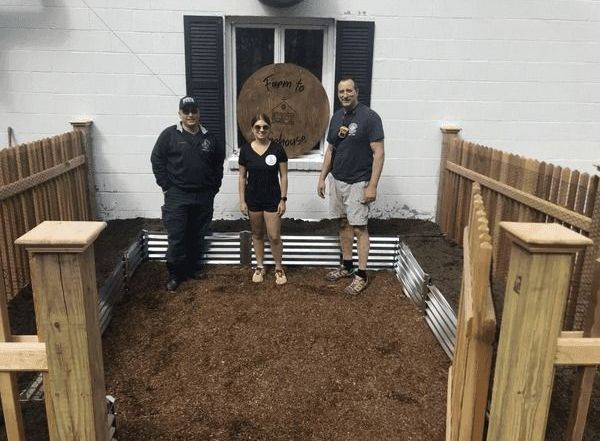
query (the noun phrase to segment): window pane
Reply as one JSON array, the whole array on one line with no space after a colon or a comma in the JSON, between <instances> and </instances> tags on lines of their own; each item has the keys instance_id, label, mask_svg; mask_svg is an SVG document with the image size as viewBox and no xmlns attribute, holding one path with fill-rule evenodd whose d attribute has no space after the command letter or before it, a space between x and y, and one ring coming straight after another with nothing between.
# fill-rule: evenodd
<instances>
[{"instance_id":1,"label":"window pane","mask_svg":"<svg viewBox=\"0 0 600 441\"><path fill-rule=\"evenodd\" d=\"M320 80L322 80L323 50L323 30L290 29L286 29L285 34L285 62L293 63L305 68L313 74ZM320 142L314 146L312 150L319 150L320 146Z\"/></svg>"},{"instance_id":2,"label":"window pane","mask_svg":"<svg viewBox=\"0 0 600 441\"><path fill-rule=\"evenodd\" d=\"M236 54L237 88L238 95L244 83L255 71L264 66L274 63L274 28L236 28Z\"/></svg>"},{"instance_id":3,"label":"window pane","mask_svg":"<svg viewBox=\"0 0 600 441\"><path fill-rule=\"evenodd\" d=\"M293 63L305 68L315 75L320 80L322 80L323 48L323 30L290 29L286 29L285 34L285 62Z\"/></svg>"},{"instance_id":4,"label":"window pane","mask_svg":"<svg viewBox=\"0 0 600 441\"><path fill-rule=\"evenodd\" d=\"M236 30L236 50L237 94L239 94L245 82L255 71L264 66L274 63L274 28L237 28ZM238 126L238 146L244 142L244 138Z\"/></svg>"}]
</instances>

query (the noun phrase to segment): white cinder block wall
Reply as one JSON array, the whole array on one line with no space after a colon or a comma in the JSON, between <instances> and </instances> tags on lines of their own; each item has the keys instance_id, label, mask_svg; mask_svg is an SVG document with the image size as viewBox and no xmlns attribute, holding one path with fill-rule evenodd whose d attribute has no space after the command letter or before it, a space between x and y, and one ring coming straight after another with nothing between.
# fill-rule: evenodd
<instances>
[{"instance_id":1,"label":"white cinder block wall","mask_svg":"<svg viewBox=\"0 0 600 441\"><path fill-rule=\"evenodd\" d=\"M381 114L386 132L386 163L374 212L380 217L431 216L435 209L441 135L439 128L445 122L461 125L465 139L595 173L592 163L600 159L600 1L588 0L455 0L425 0L418 2L403 0L307 0L289 9L272 9L255 0L190 1L186 0L0 0L0 118L2 129L11 126L19 143L70 130L69 121L86 116L94 120L94 160L100 213L106 218L159 217L162 195L151 174L149 156L156 137L162 129L176 120L177 98L185 93L183 15L325 17L340 20L367 20L375 22L375 52L371 106ZM317 218L327 217L327 204L315 197L317 171L291 171L288 217ZM215 218L237 218L237 173L226 165L223 187L216 201ZM7 145L5 134L0 145Z\"/></svg>"}]
</instances>

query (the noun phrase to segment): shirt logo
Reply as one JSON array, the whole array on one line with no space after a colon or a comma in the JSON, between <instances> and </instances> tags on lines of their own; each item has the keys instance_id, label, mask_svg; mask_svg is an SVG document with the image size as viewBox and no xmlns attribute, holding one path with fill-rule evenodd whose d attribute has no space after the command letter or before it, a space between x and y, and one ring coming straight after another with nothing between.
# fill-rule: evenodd
<instances>
[{"instance_id":1,"label":"shirt logo","mask_svg":"<svg viewBox=\"0 0 600 441\"><path fill-rule=\"evenodd\" d=\"M201 144L201 147L202 151L209 152L211 149L211 144L210 140L206 139L204 139Z\"/></svg>"},{"instance_id":2,"label":"shirt logo","mask_svg":"<svg viewBox=\"0 0 600 441\"><path fill-rule=\"evenodd\" d=\"M265 163L270 166L272 166L276 164L277 160L275 155L271 154L269 154L265 159Z\"/></svg>"},{"instance_id":3,"label":"shirt logo","mask_svg":"<svg viewBox=\"0 0 600 441\"><path fill-rule=\"evenodd\" d=\"M354 122L352 123L350 123L348 127L349 131L348 132L348 136L355 136L358 128L358 124Z\"/></svg>"}]
</instances>

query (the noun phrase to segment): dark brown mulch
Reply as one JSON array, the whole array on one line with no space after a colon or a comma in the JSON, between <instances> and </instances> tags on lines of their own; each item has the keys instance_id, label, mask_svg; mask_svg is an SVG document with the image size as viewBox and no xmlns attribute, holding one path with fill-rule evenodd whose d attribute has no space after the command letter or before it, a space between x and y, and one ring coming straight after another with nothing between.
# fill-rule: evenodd
<instances>
[{"instance_id":1,"label":"dark brown mulch","mask_svg":"<svg viewBox=\"0 0 600 441\"><path fill-rule=\"evenodd\" d=\"M367 294L356 298L347 298L340 293L346 281L331 285L322 279L326 269L288 268L288 285L276 286L270 276L264 284L251 283L249 269L236 267L210 267L206 280L186 282L176 294L167 294L161 287L165 277L163 265L146 263L135 276L132 291L111 323L105 342L107 392L119 398L119 430L123 439L130 441L210 439L223 440L443 440L445 427L445 400L448 360L433 337L417 308L402 295L394 275L388 272L374 273Z\"/></svg>"}]
</instances>

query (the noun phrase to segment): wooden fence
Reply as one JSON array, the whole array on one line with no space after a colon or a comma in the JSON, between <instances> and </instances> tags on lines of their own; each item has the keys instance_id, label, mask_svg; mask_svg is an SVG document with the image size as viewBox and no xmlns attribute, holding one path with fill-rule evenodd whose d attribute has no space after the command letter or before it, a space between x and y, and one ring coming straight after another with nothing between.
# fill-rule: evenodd
<instances>
[{"instance_id":1,"label":"wooden fence","mask_svg":"<svg viewBox=\"0 0 600 441\"><path fill-rule=\"evenodd\" d=\"M494 247L493 258L493 270L496 277L506 280L510 245L505 235L500 235L500 221L539 222L558 222L577 232L589 237L594 241L594 245L577 254L565 316L565 329L581 329L590 299L595 260L600 251L600 202L599 177L529 158L465 141L458 136L459 128L443 128L443 140L440 171L440 181L436 219L442 231L450 239L461 244L463 232L469 217L469 201L472 182L478 182L482 188L482 195L487 210Z\"/></svg>"},{"instance_id":2,"label":"wooden fence","mask_svg":"<svg viewBox=\"0 0 600 441\"><path fill-rule=\"evenodd\" d=\"M102 222L79 222L45 221L17 239L17 243L28 251L31 270L33 295L36 313L37 335L11 335L4 293L0 285L0 394L7 437L8 441L26 441L26 435L16 385L16 373L26 371L41 371L43 375L49 441L113 441L113 422L109 417L105 399L105 386L97 298L93 243L106 224Z\"/></svg>"},{"instance_id":3,"label":"wooden fence","mask_svg":"<svg viewBox=\"0 0 600 441\"><path fill-rule=\"evenodd\" d=\"M462 284L457 321L457 333L453 364L450 369L448 383L448 399L446 437L446 441L481 441L483 434L491 366L496 329L496 322L489 279L491 267L492 248L487 219L479 185L473 184L469 209L469 222L464 233L464 259Z\"/></svg>"},{"instance_id":4,"label":"wooden fence","mask_svg":"<svg viewBox=\"0 0 600 441\"><path fill-rule=\"evenodd\" d=\"M2 270L4 287L9 301L22 288L28 284L30 279L29 268L25 251L15 246L14 240L45 220L63 220L67 221L90 220L92 215L89 193L88 162L86 158L86 131L76 130L49 138L0 150L0 266Z\"/></svg>"}]
</instances>

